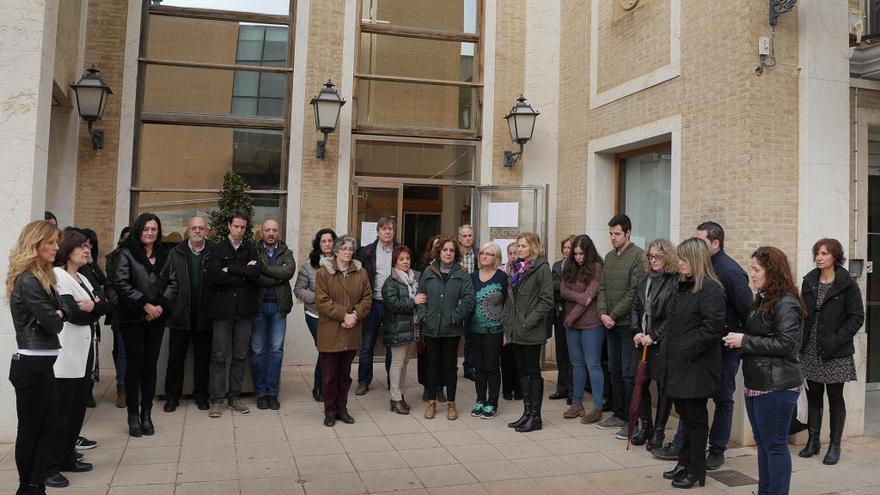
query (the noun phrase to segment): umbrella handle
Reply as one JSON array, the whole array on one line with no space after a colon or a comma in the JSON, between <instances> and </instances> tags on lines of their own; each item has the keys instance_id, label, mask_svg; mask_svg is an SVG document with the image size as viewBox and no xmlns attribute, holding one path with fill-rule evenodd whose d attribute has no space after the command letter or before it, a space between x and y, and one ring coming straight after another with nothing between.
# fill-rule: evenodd
<instances>
[{"instance_id":1,"label":"umbrella handle","mask_svg":"<svg viewBox=\"0 0 880 495\"><path fill-rule=\"evenodd\" d=\"M643 350L641 358L641 362L642 364L646 363L647 353L648 347L649 346L643 345Z\"/></svg>"}]
</instances>

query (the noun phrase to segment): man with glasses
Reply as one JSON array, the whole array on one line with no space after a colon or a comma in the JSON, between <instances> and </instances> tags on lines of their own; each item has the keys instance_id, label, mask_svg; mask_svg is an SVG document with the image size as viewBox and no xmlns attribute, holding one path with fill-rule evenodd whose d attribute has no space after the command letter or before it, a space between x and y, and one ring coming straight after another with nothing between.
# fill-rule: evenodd
<instances>
[{"instance_id":1,"label":"man with glasses","mask_svg":"<svg viewBox=\"0 0 880 495\"><path fill-rule=\"evenodd\" d=\"M608 372L610 376L613 407L612 415L596 424L598 429L617 429L616 438L625 440L627 436L628 413L630 400L634 386L635 368L633 364L633 352L632 335L630 327L630 307L636 289L644 273L642 249L631 243L631 219L625 214L617 214L608 223L610 239L613 249L605 255L598 296L598 309L603 326L607 329Z\"/></svg>"},{"instance_id":2,"label":"man with glasses","mask_svg":"<svg viewBox=\"0 0 880 495\"><path fill-rule=\"evenodd\" d=\"M726 296L725 334L732 332L742 332L750 311L752 296L748 276L739 264L727 255L724 249L724 231L721 225L715 222L707 221L697 226L696 236L704 240L708 248L716 274L724 287ZM722 352L722 366L721 385L714 399L715 410L709 437L709 446L706 462L708 470L716 470L725 463L724 453L727 447L732 427L734 401L733 396L736 390L736 379L741 359L741 349L731 349L724 346ZM683 432L680 425L673 442L651 452L657 457L666 460L677 460L682 440Z\"/></svg>"}]
</instances>

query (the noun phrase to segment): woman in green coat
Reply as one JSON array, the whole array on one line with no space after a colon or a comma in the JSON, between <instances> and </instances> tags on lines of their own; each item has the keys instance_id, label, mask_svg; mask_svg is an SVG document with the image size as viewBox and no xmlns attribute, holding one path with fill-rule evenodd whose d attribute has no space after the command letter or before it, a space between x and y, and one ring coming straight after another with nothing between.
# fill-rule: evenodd
<instances>
[{"instance_id":1,"label":"woman in green coat","mask_svg":"<svg viewBox=\"0 0 880 495\"><path fill-rule=\"evenodd\" d=\"M415 345L417 329L415 322L416 308L426 302L427 298L424 293L418 293L420 273L410 269L412 252L407 246L400 244L393 249L392 257L394 265L382 288L382 294L384 306L383 327L383 344L391 349L392 360L389 372L390 390L390 410L399 414L409 414L411 408L405 401L404 393L408 360L415 355Z\"/></svg>"},{"instance_id":2,"label":"woman in green coat","mask_svg":"<svg viewBox=\"0 0 880 495\"><path fill-rule=\"evenodd\" d=\"M458 242L451 237L445 236L438 241L432 263L426 268L419 285L419 293L426 294L427 302L417 306L417 313L428 356L428 405L425 412L425 418L432 419L436 413L436 393L441 384L445 385L447 390L447 420L457 420L457 411L455 401L457 378L457 362L459 341L463 334L463 323L473 310L475 305L474 289L469 274L460 264L462 256Z\"/></svg>"},{"instance_id":3,"label":"woman in green coat","mask_svg":"<svg viewBox=\"0 0 880 495\"><path fill-rule=\"evenodd\" d=\"M518 375L523 392L524 411L521 417L508 425L520 433L542 429L541 410L543 390L543 379L540 372L540 354L542 346L546 341L546 320L550 315L554 305L552 274L538 235L534 233L524 233L517 238L518 258L511 273L503 320L505 345L512 345Z\"/></svg>"}]
</instances>

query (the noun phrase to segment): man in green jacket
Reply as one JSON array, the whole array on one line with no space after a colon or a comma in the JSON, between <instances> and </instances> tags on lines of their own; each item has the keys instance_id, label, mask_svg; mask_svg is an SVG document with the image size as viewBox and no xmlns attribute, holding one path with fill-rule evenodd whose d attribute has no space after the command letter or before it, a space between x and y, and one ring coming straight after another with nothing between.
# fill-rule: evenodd
<instances>
[{"instance_id":1,"label":"man in green jacket","mask_svg":"<svg viewBox=\"0 0 880 495\"><path fill-rule=\"evenodd\" d=\"M290 281L296 272L296 265L293 254L279 238L280 228L277 221L268 218L261 226L261 240L257 250L263 266L262 273L256 282L258 288L257 295L260 306L253 324L251 343L252 354L251 358L252 374L258 409L280 410L280 404L278 400L280 376L286 327L286 317L293 307L292 292Z\"/></svg>"},{"instance_id":2,"label":"man in green jacket","mask_svg":"<svg viewBox=\"0 0 880 495\"><path fill-rule=\"evenodd\" d=\"M598 310L603 324L607 330L608 371L611 379L611 391L613 406L613 415L597 423L597 429L618 429L616 437L625 440L627 436L627 420L630 400L634 386L635 369L633 361L633 347L629 316L631 303L636 289L644 273L643 250L631 242L632 222L626 214L618 214L609 221L609 234L613 249L605 255L598 296Z\"/></svg>"}]
</instances>

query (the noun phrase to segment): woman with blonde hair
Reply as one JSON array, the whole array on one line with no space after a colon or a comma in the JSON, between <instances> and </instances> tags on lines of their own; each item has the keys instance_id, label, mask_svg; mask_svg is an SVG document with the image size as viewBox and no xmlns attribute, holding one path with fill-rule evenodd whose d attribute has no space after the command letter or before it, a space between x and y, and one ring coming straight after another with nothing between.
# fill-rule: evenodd
<instances>
[{"instance_id":1,"label":"woman with blonde hair","mask_svg":"<svg viewBox=\"0 0 880 495\"><path fill-rule=\"evenodd\" d=\"M507 425L519 432L528 432L542 429L541 408L544 384L540 369L540 354L542 346L546 341L546 321L553 309L553 283L551 271L538 235L534 233L523 233L517 239L519 260L515 262L509 285L503 320L505 342L512 346L518 375L523 393L524 410L521 418Z\"/></svg>"},{"instance_id":2,"label":"woman with blonde hair","mask_svg":"<svg viewBox=\"0 0 880 495\"><path fill-rule=\"evenodd\" d=\"M663 372L659 380L666 394L673 400L685 433L678 461L674 469L663 473L664 478L671 480L674 488L690 488L698 484L704 487L707 467L705 453L708 434L708 398L716 393L721 379L721 339L723 335L726 303L725 292L714 271L707 246L701 238L693 237L682 242L677 248L679 277L675 299L660 350Z\"/></svg>"},{"instance_id":3,"label":"woman with blonde hair","mask_svg":"<svg viewBox=\"0 0 880 495\"><path fill-rule=\"evenodd\" d=\"M58 336L67 317L56 289L57 282L52 266L59 248L61 231L49 221L33 221L24 227L10 253L6 285L6 293L16 334L17 351L12 356L9 379L15 389L18 425L15 448L15 459L19 477L19 486L15 494L34 494L45 493L46 466L50 456L56 424L57 393L53 367L61 347Z\"/></svg>"},{"instance_id":4,"label":"woman with blonde hair","mask_svg":"<svg viewBox=\"0 0 880 495\"><path fill-rule=\"evenodd\" d=\"M498 402L501 383L500 355L502 347L503 335L502 318L504 304L506 300L508 278L506 273L498 268L501 262L501 251L498 245L492 242L488 242L479 247L477 270L470 274L475 294L475 306L473 324L471 328L475 368L474 375L477 400L470 416L492 419L498 413Z\"/></svg>"},{"instance_id":5,"label":"woman with blonde hair","mask_svg":"<svg viewBox=\"0 0 880 495\"><path fill-rule=\"evenodd\" d=\"M648 348L646 358L650 380L646 380L642 388L639 416L641 420L641 427L631 440L632 444L638 446L646 444L647 451L662 447L665 436L665 430L672 404L659 383L660 375L659 363L660 359L660 345L667 329L667 316L678 286L678 259L674 245L666 239L656 239L648 245L644 258L646 275L638 285L631 307L631 325L635 347L633 363L639 363L644 346ZM652 421L652 402L650 388L650 381L657 381L658 391L656 421Z\"/></svg>"}]
</instances>

